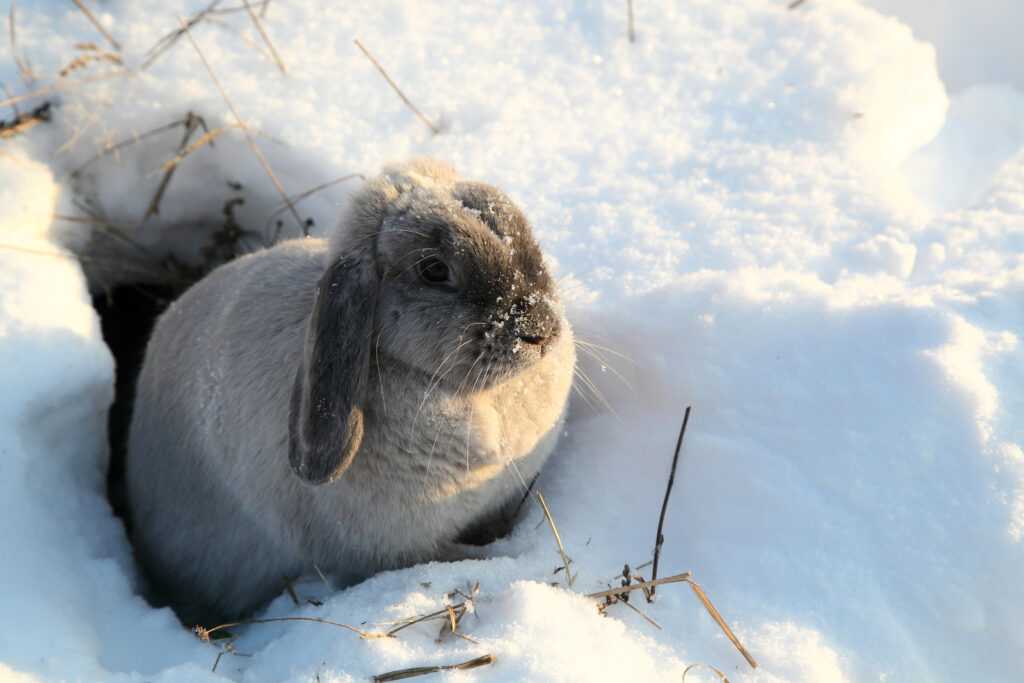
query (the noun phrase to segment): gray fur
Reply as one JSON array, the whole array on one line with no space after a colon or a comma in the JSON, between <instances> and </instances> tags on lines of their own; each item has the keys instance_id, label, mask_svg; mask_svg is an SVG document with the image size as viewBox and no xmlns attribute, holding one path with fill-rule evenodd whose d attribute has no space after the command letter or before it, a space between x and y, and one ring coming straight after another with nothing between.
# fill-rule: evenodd
<instances>
[{"instance_id":1,"label":"gray fur","mask_svg":"<svg viewBox=\"0 0 1024 683\"><path fill-rule=\"evenodd\" d=\"M285 581L318 567L346 585L380 570L436 559L454 559L474 553L456 542L459 534L518 498L553 449L562 423L575 360L573 338L527 223L515 206L494 187L460 181L448 167L420 160L388 171L358 194L339 230L328 241L309 239L286 242L218 268L181 297L157 322L140 375L129 441L126 475L133 542L154 584L187 623L243 616L280 592ZM416 262L433 256L451 265L451 289L425 285Z\"/></svg>"}]
</instances>

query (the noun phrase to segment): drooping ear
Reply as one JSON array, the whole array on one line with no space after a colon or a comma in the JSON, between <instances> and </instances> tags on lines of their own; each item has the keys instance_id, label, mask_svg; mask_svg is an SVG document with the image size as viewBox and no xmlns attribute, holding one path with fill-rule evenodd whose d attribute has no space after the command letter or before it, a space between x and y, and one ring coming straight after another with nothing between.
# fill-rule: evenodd
<instances>
[{"instance_id":1,"label":"drooping ear","mask_svg":"<svg viewBox=\"0 0 1024 683\"><path fill-rule=\"evenodd\" d=\"M289 462L294 472L308 484L322 484L332 481L341 475L352 462L361 445L363 436L363 409L369 379L371 347L377 296L377 275L372 265L353 257L341 257L330 265L318 284L312 313L308 322L302 360L294 382L289 413Z\"/></svg>"}]
</instances>

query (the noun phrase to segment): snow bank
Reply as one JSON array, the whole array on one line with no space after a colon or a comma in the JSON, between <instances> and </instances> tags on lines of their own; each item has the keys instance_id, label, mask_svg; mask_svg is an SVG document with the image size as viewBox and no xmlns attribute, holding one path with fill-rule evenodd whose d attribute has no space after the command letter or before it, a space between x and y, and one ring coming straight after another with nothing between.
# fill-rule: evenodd
<instances>
[{"instance_id":1,"label":"snow bank","mask_svg":"<svg viewBox=\"0 0 1024 683\"><path fill-rule=\"evenodd\" d=\"M908 28L851 2L807 3L794 12L767 0L636 3L637 43L626 41L622 5L524 6L518 3L321 3L297 1L270 4L265 25L289 72L280 75L244 11L218 15L192 32L289 194L418 153L448 158L462 173L500 184L523 204L558 272L579 337L611 349L581 366L602 396L581 385L560 451L541 481L578 574L576 591L602 590L623 565L646 562L682 406L695 406L666 528L662 574L691 569L762 666L751 672L686 587L667 587L646 610L663 631L618 605L603 619L586 599L556 586L559 557L536 509L485 560L417 566L334 592L314 578L297 585L299 595L324 601L297 607L284 595L267 608L268 616L313 615L363 627L441 608L444 593L480 581L480 598L464 629L478 641L435 642L435 625L408 628L399 639L369 640L320 624L289 622L235 629L238 642L211 673L218 652L137 597L129 546L104 497L104 423L113 373L78 266L60 250L98 237L87 225L62 219L87 211L130 233L146 250L194 262L233 197L241 225L273 233L280 197L236 128L182 160L154 216L142 220L183 135L177 127L93 160L105 147L198 113L212 129L235 123L187 39L180 40L142 72L147 50L200 6L192 2L103 4L97 15L119 41L131 76L85 81L110 67L92 64L55 98L54 121L6 143L0 161L0 376L0 459L3 512L0 617L19 626L0 637L0 675L16 680L356 681L386 670L496 655L494 666L446 675L453 681L679 681L686 664L705 661L748 681L1014 680L1024 668L1024 637L1017 625L1024 602L1024 430L1024 350L1024 155L1014 116L1021 104L1003 87L959 94L949 107L931 46L915 40ZM71 4L18 5L18 44L40 74L55 74L98 35ZM445 133L431 137L350 42L362 39L427 116L445 122ZM299 202L316 233L330 228L355 179ZM958 130L985 131L981 118L1008 123L982 150L958 143ZM294 219L281 213L283 234L299 234ZM1020 13L1007 4L999 18L1010 26Z\"/></svg>"}]
</instances>

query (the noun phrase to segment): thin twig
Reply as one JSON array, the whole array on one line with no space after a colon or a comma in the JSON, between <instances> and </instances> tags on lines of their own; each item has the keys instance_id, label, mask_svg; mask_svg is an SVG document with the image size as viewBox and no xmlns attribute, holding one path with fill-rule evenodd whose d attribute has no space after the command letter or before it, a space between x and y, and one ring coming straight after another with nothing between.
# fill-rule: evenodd
<instances>
[{"instance_id":1,"label":"thin twig","mask_svg":"<svg viewBox=\"0 0 1024 683\"><path fill-rule=\"evenodd\" d=\"M161 166L161 170L166 171L178 165L190 155L199 149L207 145L213 146L214 141L222 135L232 129L238 128L238 125L228 125L209 130L176 154L174 158L170 159Z\"/></svg>"},{"instance_id":2,"label":"thin twig","mask_svg":"<svg viewBox=\"0 0 1024 683\"><path fill-rule=\"evenodd\" d=\"M287 73L284 63L274 46L269 36L265 30L259 17L253 9L249 0L243 0L246 9L251 19L257 30L269 49L275 62L283 74Z\"/></svg>"},{"instance_id":3,"label":"thin twig","mask_svg":"<svg viewBox=\"0 0 1024 683\"><path fill-rule=\"evenodd\" d=\"M793 10L799 7L804 4L805 0L793 0L788 6L788 10Z\"/></svg>"},{"instance_id":4,"label":"thin twig","mask_svg":"<svg viewBox=\"0 0 1024 683\"><path fill-rule=\"evenodd\" d=\"M662 626L661 626L655 621L638 608L629 602L623 601L619 601L619 603L624 605L635 612L649 623L658 629L663 630Z\"/></svg>"},{"instance_id":5,"label":"thin twig","mask_svg":"<svg viewBox=\"0 0 1024 683\"><path fill-rule=\"evenodd\" d=\"M121 141L108 146L100 152L71 172L72 177L80 175L87 167L105 157L116 152L125 147L136 144L148 138L161 133L169 131L180 126L186 125L188 118L170 123Z\"/></svg>"},{"instance_id":6,"label":"thin twig","mask_svg":"<svg viewBox=\"0 0 1024 683\"><path fill-rule=\"evenodd\" d=\"M518 516L523 506L532 493L535 484L541 474L538 471L531 479L522 497L511 516L510 521L515 520Z\"/></svg>"},{"instance_id":7,"label":"thin twig","mask_svg":"<svg viewBox=\"0 0 1024 683\"><path fill-rule=\"evenodd\" d=\"M419 616L414 617L404 621L399 625L386 632L387 637L392 637L399 632L414 625L427 621L441 617L447 618L448 614L449 606L444 607L446 608L434 612ZM457 609L463 607L465 603L460 603L449 608Z\"/></svg>"},{"instance_id":8,"label":"thin twig","mask_svg":"<svg viewBox=\"0 0 1024 683\"><path fill-rule=\"evenodd\" d=\"M690 581L691 572L685 572L680 574L649 581L633 583L627 585L587 594L585 597L597 599L603 598L607 596L618 596L633 591L651 587L657 585L663 585Z\"/></svg>"},{"instance_id":9,"label":"thin twig","mask_svg":"<svg viewBox=\"0 0 1024 683\"><path fill-rule=\"evenodd\" d=\"M73 254L21 246L12 244L0 243L0 249L34 255L45 256L72 261L85 263L112 264L123 265L123 262L113 259L100 259L79 254ZM133 271L140 275L151 275L152 271L146 270L138 269ZM132 270L130 266L126 270Z\"/></svg>"},{"instance_id":10,"label":"thin twig","mask_svg":"<svg viewBox=\"0 0 1024 683\"><path fill-rule=\"evenodd\" d=\"M83 55L79 55L59 71L59 76L64 79L77 70L83 69L96 62L113 64L116 66L123 66L123 61L119 55L115 53L106 51L94 50Z\"/></svg>"},{"instance_id":11,"label":"thin twig","mask_svg":"<svg viewBox=\"0 0 1024 683\"><path fill-rule=\"evenodd\" d=\"M291 197L292 204L296 206L303 200L316 193L333 186L355 178L359 178L365 181L365 176L360 173L352 173L323 183ZM287 205L283 204L275 209L270 215L265 223L264 232L267 233L273 220L283 212L287 210ZM270 244L276 243L281 231L278 229L275 233L273 238Z\"/></svg>"},{"instance_id":12,"label":"thin twig","mask_svg":"<svg viewBox=\"0 0 1024 683\"><path fill-rule=\"evenodd\" d=\"M192 629L201 640L208 642L212 633L237 626L298 621L320 623L346 629L357 634L364 639L373 639L389 637L389 634L377 632L369 632L363 631L353 626L317 617L309 617L295 616L291 617L285 617L243 620L218 625L208 629L198 625Z\"/></svg>"},{"instance_id":13,"label":"thin twig","mask_svg":"<svg viewBox=\"0 0 1024 683\"><path fill-rule=\"evenodd\" d=\"M396 93L417 117L436 135L440 133L441 129L427 118L411 101L402 91L377 60L371 54L358 39L354 39L354 43L364 54L371 62L381 74Z\"/></svg>"},{"instance_id":14,"label":"thin twig","mask_svg":"<svg viewBox=\"0 0 1024 683\"><path fill-rule=\"evenodd\" d=\"M23 82L28 85L35 79L27 60L23 60L19 54L17 47L16 16L16 0L11 0L9 15L9 36L11 52Z\"/></svg>"},{"instance_id":15,"label":"thin twig","mask_svg":"<svg viewBox=\"0 0 1024 683\"><path fill-rule=\"evenodd\" d=\"M597 592L586 594L586 597L594 599L609 598L617 598L624 602L623 597L626 593L637 590L645 590L652 589L656 586L677 583L687 583L703 605L708 613L753 669L757 667L757 663L747 650L740 642L719 612L714 606L700 585L693 580L691 572L684 572L673 576L630 584Z\"/></svg>"},{"instance_id":16,"label":"thin twig","mask_svg":"<svg viewBox=\"0 0 1024 683\"><path fill-rule=\"evenodd\" d=\"M716 674L723 683L731 683L724 673L712 665L704 663L694 663L689 665L684 669L681 680L681 683L685 683L687 674L694 668L703 667L709 669Z\"/></svg>"},{"instance_id":17,"label":"thin twig","mask_svg":"<svg viewBox=\"0 0 1024 683\"><path fill-rule=\"evenodd\" d=\"M659 517L653 558L652 575L652 580L656 580L661 549L664 539L662 532L668 504L678 463L678 459L686 430L692 406L686 406L684 416L673 458L671 468ZM653 586L647 597L648 603L653 601L655 591Z\"/></svg>"},{"instance_id":18,"label":"thin twig","mask_svg":"<svg viewBox=\"0 0 1024 683\"><path fill-rule=\"evenodd\" d=\"M10 106L15 120L20 119L21 115L16 103L12 102ZM0 83L0 87L2 87L4 94L6 98L10 99L11 94L5 83ZM1 121L0 125L2 125Z\"/></svg>"},{"instance_id":19,"label":"thin twig","mask_svg":"<svg viewBox=\"0 0 1024 683\"><path fill-rule=\"evenodd\" d=\"M142 223L148 220L151 216L159 214L159 204L177 168L177 163L165 169L164 174L158 187L152 198L142 219ZM185 131L178 149L178 156L181 156L189 141L192 135L198 126L198 118L191 111L186 115L185 124Z\"/></svg>"},{"instance_id":20,"label":"thin twig","mask_svg":"<svg viewBox=\"0 0 1024 683\"><path fill-rule=\"evenodd\" d=\"M633 0L627 0L628 28L628 38L630 43L635 43L634 17L633 6Z\"/></svg>"},{"instance_id":21,"label":"thin twig","mask_svg":"<svg viewBox=\"0 0 1024 683\"><path fill-rule=\"evenodd\" d=\"M41 123L50 121L51 102L45 102L31 111L23 114L17 114L16 117L9 122L0 120L0 139L5 139L23 133Z\"/></svg>"},{"instance_id":22,"label":"thin twig","mask_svg":"<svg viewBox=\"0 0 1024 683\"><path fill-rule=\"evenodd\" d=\"M758 665L752 656L741 643L710 600L700 585L691 579L686 580L694 593L702 603L707 611L727 637L733 644L752 668L757 668Z\"/></svg>"},{"instance_id":23,"label":"thin twig","mask_svg":"<svg viewBox=\"0 0 1024 683\"><path fill-rule=\"evenodd\" d=\"M566 552L554 519L543 495L541 491L537 491L535 495L542 508L545 517L552 531L565 568L567 585L571 588L574 582L574 577L571 570L571 560Z\"/></svg>"},{"instance_id":24,"label":"thin twig","mask_svg":"<svg viewBox=\"0 0 1024 683\"><path fill-rule=\"evenodd\" d=\"M110 34L95 17L82 0L71 0L80 10L92 24L111 45L115 50L120 51L121 46Z\"/></svg>"},{"instance_id":25,"label":"thin twig","mask_svg":"<svg viewBox=\"0 0 1024 683\"><path fill-rule=\"evenodd\" d=\"M291 212L296 221L302 230L304 235L308 235L308 229L298 213L280 181L274 173L267 159L256 143L249 129L233 104L202 51L183 20L182 25L185 35L199 56L204 66L233 115L246 138L248 144Z\"/></svg>"},{"instance_id":26,"label":"thin twig","mask_svg":"<svg viewBox=\"0 0 1024 683\"><path fill-rule=\"evenodd\" d=\"M147 52L147 57L141 66L139 70L146 70L165 52L176 43L185 32L200 22L208 15L214 12L222 0L213 0L208 6L195 14L186 21L187 28L180 27L168 33L158 40ZM238 11L244 11L244 7L239 7Z\"/></svg>"},{"instance_id":27,"label":"thin twig","mask_svg":"<svg viewBox=\"0 0 1024 683\"><path fill-rule=\"evenodd\" d=\"M392 671L376 675L371 679L376 683L383 683L411 678L445 671L464 670L472 669L494 663L496 659L494 655L489 654L456 664L420 667L416 667Z\"/></svg>"},{"instance_id":28,"label":"thin twig","mask_svg":"<svg viewBox=\"0 0 1024 683\"><path fill-rule=\"evenodd\" d=\"M19 102L47 95L64 90L68 90L100 81L122 76L129 72L122 68L115 71L83 77L78 79L62 79L39 88L34 91L7 98L0 102L0 106L7 106L15 102Z\"/></svg>"}]
</instances>

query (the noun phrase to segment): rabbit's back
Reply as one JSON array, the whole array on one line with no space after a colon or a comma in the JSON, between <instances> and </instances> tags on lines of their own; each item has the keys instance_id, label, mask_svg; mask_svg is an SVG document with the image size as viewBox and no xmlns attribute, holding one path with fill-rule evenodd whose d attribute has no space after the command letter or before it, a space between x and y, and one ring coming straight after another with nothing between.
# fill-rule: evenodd
<instances>
[{"instance_id":1,"label":"rabbit's back","mask_svg":"<svg viewBox=\"0 0 1024 683\"><path fill-rule=\"evenodd\" d=\"M178 606L184 619L208 617L207 610L189 610L188 605L220 606L229 615L234 605L250 603L255 596L272 597L284 579L303 571L298 538L285 520L295 519L300 483L292 476L287 463L288 390L301 352L305 322L311 308L316 281L323 269L325 242L318 240L296 240L237 260L218 269L191 288L161 316L150 339L138 384L126 466L127 494L136 551L159 593Z\"/></svg>"}]
</instances>

